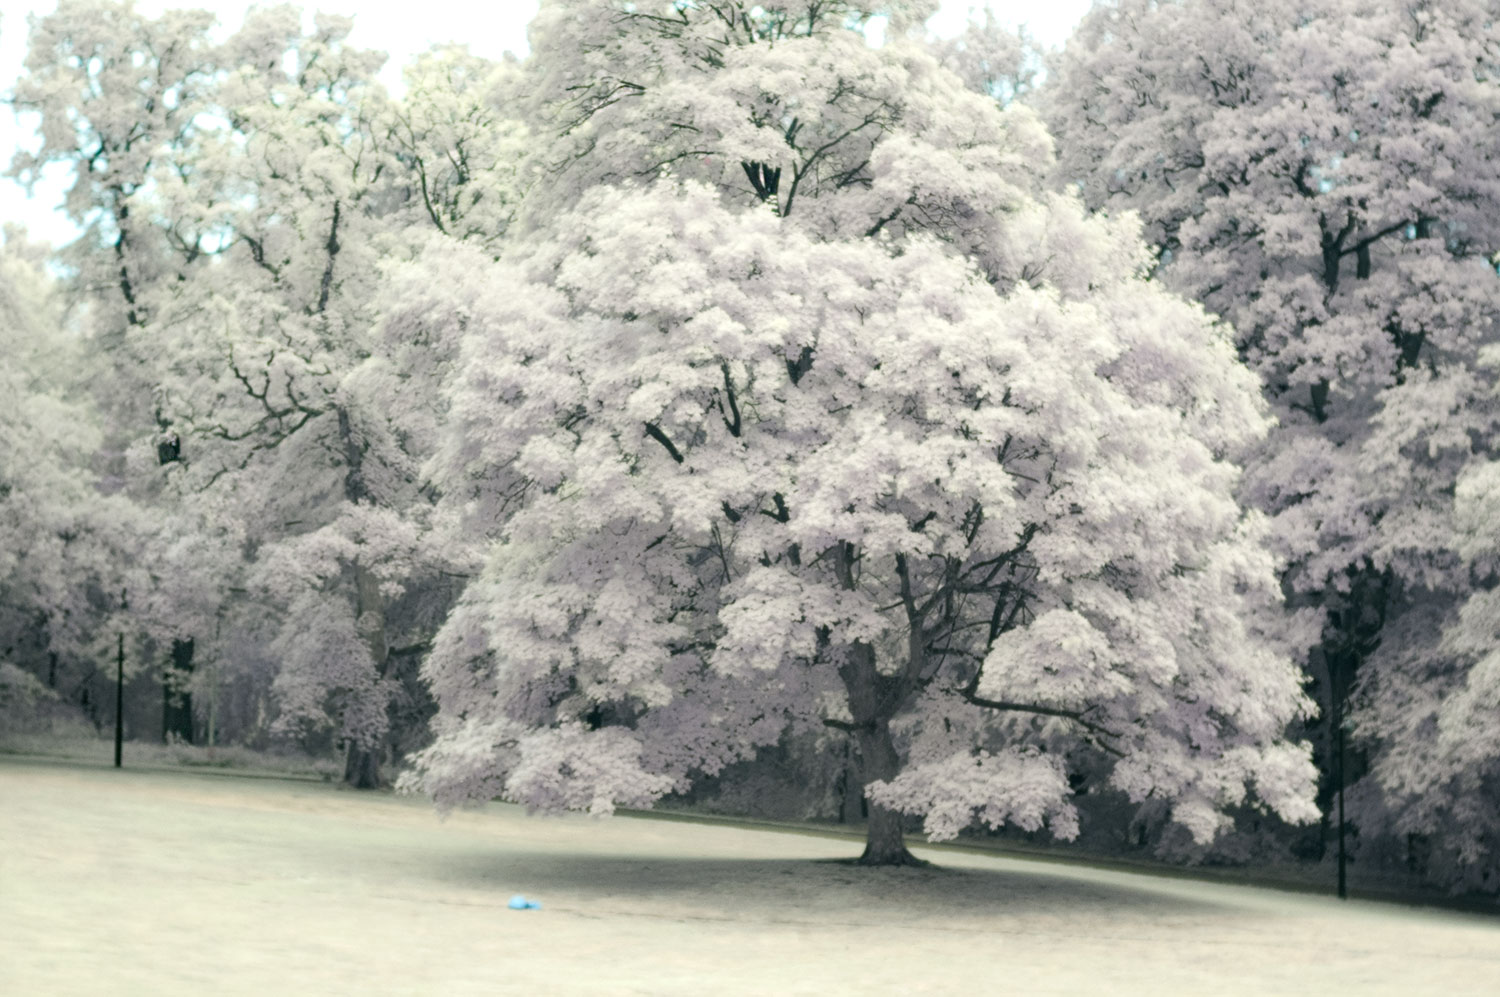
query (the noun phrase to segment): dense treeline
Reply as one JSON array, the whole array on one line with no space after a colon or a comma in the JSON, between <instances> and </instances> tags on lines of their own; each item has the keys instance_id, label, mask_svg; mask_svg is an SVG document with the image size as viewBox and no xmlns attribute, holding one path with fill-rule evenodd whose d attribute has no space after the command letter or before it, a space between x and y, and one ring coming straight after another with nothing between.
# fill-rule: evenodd
<instances>
[{"instance_id":1,"label":"dense treeline","mask_svg":"<svg viewBox=\"0 0 1500 997\"><path fill-rule=\"evenodd\" d=\"M10 229L0 254L0 653L0 718L10 725L73 707L102 724L117 636L123 633L135 733L341 753L350 785L419 788L445 805L502 795L540 809L609 810L777 769L810 788L803 811L867 818L866 862L908 862L903 829L945 838L981 824L1196 861L1319 860L1342 832L1365 867L1401 869L1453 890L1499 891L1500 477L1496 470L1500 183L1495 5L1471 0L1228 4L1118 0L1097 6L1063 51L1042 55L990 19L943 43L921 36L931 3L553 0L541 6L527 60L492 62L448 46L414 59L396 96L375 80L384 56L348 45L348 19L261 7L220 34L202 11L146 16L115 0L68 0L36 22L13 106L40 116L40 144L10 164L23 182L54 162L72 170L65 208L83 235L50 257ZM874 16L888 18L882 46L862 35Z\"/></svg>"}]
</instances>

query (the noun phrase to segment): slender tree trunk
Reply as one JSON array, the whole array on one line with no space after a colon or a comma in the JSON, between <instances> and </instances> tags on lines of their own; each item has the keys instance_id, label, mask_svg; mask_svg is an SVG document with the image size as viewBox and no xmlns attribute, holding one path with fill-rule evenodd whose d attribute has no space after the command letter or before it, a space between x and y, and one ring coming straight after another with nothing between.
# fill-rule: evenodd
<instances>
[{"instance_id":1,"label":"slender tree trunk","mask_svg":"<svg viewBox=\"0 0 1500 997\"><path fill-rule=\"evenodd\" d=\"M371 570L362 564L356 562L355 571L357 626L376 666L378 680L384 680L390 658L385 629L385 612L384 599L380 592L379 580ZM380 788L384 784L380 769L384 748L383 744L367 745L351 740L347 751L344 781L352 787L362 789Z\"/></svg>"},{"instance_id":2,"label":"slender tree trunk","mask_svg":"<svg viewBox=\"0 0 1500 997\"><path fill-rule=\"evenodd\" d=\"M212 761L214 757L214 750L216 746L217 694L217 677L218 665L217 661L213 661L209 668L209 701L206 728L206 740L208 751L208 758Z\"/></svg>"},{"instance_id":3,"label":"slender tree trunk","mask_svg":"<svg viewBox=\"0 0 1500 997\"><path fill-rule=\"evenodd\" d=\"M1335 667L1330 669L1331 719L1333 742L1333 753L1332 764L1337 811L1336 894L1339 899L1347 899L1346 866L1347 868L1345 798L1344 707L1347 694L1347 675L1345 671L1350 663L1344 653L1333 657L1330 663Z\"/></svg>"},{"instance_id":4,"label":"slender tree trunk","mask_svg":"<svg viewBox=\"0 0 1500 997\"><path fill-rule=\"evenodd\" d=\"M378 681L384 680L389 664L389 649L386 636L385 605L378 578L366 564L357 560L354 566L357 629L376 667ZM346 501L356 504L375 501L363 475L363 459L368 445L358 439L348 410L340 406L337 412L346 465L344 490ZM383 742L373 745L351 741L347 750L344 781L354 788L373 789L383 785L380 767L385 746ZM323 281L323 298L326 299L334 258L337 252L338 207L336 203L328 247L329 258ZM325 302L320 299L319 312Z\"/></svg>"},{"instance_id":5,"label":"slender tree trunk","mask_svg":"<svg viewBox=\"0 0 1500 997\"><path fill-rule=\"evenodd\" d=\"M1337 893L1338 899L1347 899L1346 866L1347 862L1344 769L1344 731L1341 722L1335 734L1337 738L1336 761L1338 773L1338 850Z\"/></svg>"},{"instance_id":6,"label":"slender tree trunk","mask_svg":"<svg viewBox=\"0 0 1500 997\"><path fill-rule=\"evenodd\" d=\"M191 676L193 669L194 642L192 638L184 640L173 639L170 660L164 676L163 742L168 744L174 735L179 739L189 744L194 743L193 716L191 695L185 687Z\"/></svg>"},{"instance_id":7,"label":"slender tree trunk","mask_svg":"<svg viewBox=\"0 0 1500 997\"><path fill-rule=\"evenodd\" d=\"M93 690L94 677L90 676L82 687L79 698L80 706L86 712L97 733L103 731L102 724L99 714L98 702Z\"/></svg>"},{"instance_id":8,"label":"slender tree trunk","mask_svg":"<svg viewBox=\"0 0 1500 997\"><path fill-rule=\"evenodd\" d=\"M122 768L123 722L123 664L124 660L123 645L123 632L117 635L117 673L116 680L114 750L114 768Z\"/></svg>"}]
</instances>

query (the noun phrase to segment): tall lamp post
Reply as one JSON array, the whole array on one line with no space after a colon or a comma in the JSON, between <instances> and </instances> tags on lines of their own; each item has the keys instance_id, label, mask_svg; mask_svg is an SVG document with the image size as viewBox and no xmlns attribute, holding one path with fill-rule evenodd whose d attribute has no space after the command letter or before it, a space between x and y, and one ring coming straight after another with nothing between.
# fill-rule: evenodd
<instances>
[{"instance_id":1,"label":"tall lamp post","mask_svg":"<svg viewBox=\"0 0 1500 997\"><path fill-rule=\"evenodd\" d=\"M123 643L123 629L117 633L117 673L114 752L114 768L122 768L123 722L123 664L124 660ZM122 589L121 602L122 611L128 608L126 591Z\"/></svg>"},{"instance_id":2,"label":"tall lamp post","mask_svg":"<svg viewBox=\"0 0 1500 997\"><path fill-rule=\"evenodd\" d=\"M1340 656L1338 666L1334 671L1334 679L1331 683L1333 695L1333 720L1335 740L1335 759L1338 823L1337 832L1337 878L1336 891L1338 899L1347 899L1346 870L1347 863L1346 840L1345 795L1345 738L1343 710L1343 698L1345 694L1343 668L1345 663Z\"/></svg>"}]
</instances>

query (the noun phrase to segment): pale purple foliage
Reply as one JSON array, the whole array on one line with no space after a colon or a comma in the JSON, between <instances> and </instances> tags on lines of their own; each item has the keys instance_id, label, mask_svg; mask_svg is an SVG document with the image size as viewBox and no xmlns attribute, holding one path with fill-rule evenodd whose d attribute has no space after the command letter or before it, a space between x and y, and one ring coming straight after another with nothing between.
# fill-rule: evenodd
<instances>
[{"instance_id":1,"label":"pale purple foliage","mask_svg":"<svg viewBox=\"0 0 1500 997\"><path fill-rule=\"evenodd\" d=\"M1120 755L1111 780L1135 799L1161 795L1197 839L1210 839L1249 790L1291 821L1315 817L1306 748L1281 739L1287 723L1305 710L1262 519L1235 506L1236 456L1267 429L1254 378L1237 363L1225 328L1141 278L1147 259L1133 219L1088 217L1075 200L1042 192L1051 143L1027 109L999 110L904 40L874 51L837 21L812 21L797 3L779 27L746 10L744 32L700 11L679 11L680 30L599 0L545 4L535 30L542 162L560 164L521 204L528 231L476 289L457 274L467 331L450 394L448 441L428 468L443 487L500 517L501 539L444 628L424 668L440 706L434 743L404 782L448 805L501 793L539 809L636 807L802 727L890 728L905 762L887 778L866 773L872 803L925 816L932 837L950 837L975 819L1075 835L1067 759L1098 752ZM652 81L631 100L604 100L616 79ZM712 41L721 61L693 57Z\"/></svg>"},{"instance_id":2,"label":"pale purple foliage","mask_svg":"<svg viewBox=\"0 0 1500 997\"><path fill-rule=\"evenodd\" d=\"M1233 322L1240 353L1260 377L1279 424L1248 462L1241 498L1271 515L1273 550L1290 565L1286 583L1326 615L1313 669L1330 722L1354 663L1360 667L1354 724L1374 745L1374 776L1391 796L1360 818L1365 828L1447 835L1473 863L1496 844L1493 724L1466 706L1494 647L1494 559L1474 538L1494 531L1478 493L1500 424L1492 365L1500 291L1492 256L1500 247L1500 156L1491 127L1500 108L1500 9L1479 0L1235 2L1121 0L1094 9L1053 69L1041 103L1062 149L1056 179L1078 183L1092 208L1138 211L1160 255L1156 277Z\"/></svg>"},{"instance_id":3,"label":"pale purple foliage","mask_svg":"<svg viewBox=\"0 0 1500 997\"><path fill-rule=\"evenodd\" d=\"M318 14L306 32L299 7L256 7L220 42L207 12L169 11L156 17L114 0L66 0L36 23L16 104L41 115L43 142L37 154L18 153L11 169L26 179L50 161L74 167L67 209L91 229L64 253L89 289L92 332L118 364L117 388L137 439L130 470L133 481L167 480L145 490L168 534L150 546L156 581L135 587L155 637L191 637L210 657L269 642L281 660L273 690L282 695L283 726L332 726L364 745L383 729L393 606L415 589L441 590L444 571L461 575L471 557L419 488L419 465L435 442L445 354L412 306L382 308L383 263L419 254L434 233L486 242L502 236L513 203L521 128L505 121L501 93L517 69L449 47L427 53L408 68L406 99L394 101L374 79L386 56L349 44L351 18ZM224 589L245 589L246 554L256 561L247 587L274 609L271 615L229 611ZM155 443L180 443L180 454L163 470L156 466Z\"/></svg>"}]
</instances>

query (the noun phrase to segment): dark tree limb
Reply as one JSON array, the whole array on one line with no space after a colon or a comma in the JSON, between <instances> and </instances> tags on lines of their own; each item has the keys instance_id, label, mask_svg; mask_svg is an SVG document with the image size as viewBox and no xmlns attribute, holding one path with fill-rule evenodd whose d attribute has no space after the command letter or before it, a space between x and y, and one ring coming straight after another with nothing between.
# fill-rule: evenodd
<instances>
[{"instance_id":1,"label":"dark tree limb","mask_svg":"<svg viewBox=\"0 0 1500 997\"><path fill-rule=\"evenodd\" d=\"M733 417L732 423L728 417L723 417L725 424L732 436L739 438L741 434L742 424L734 387L727 362L721 362L721 370L725 385L726 399Z\"/></svg>"},{"instance_id":2,"label":"dark tree limb","mask_svg":"<svg viewBox=\"0 0 1500 997\"><path fill-rule=\"evenodd\" d=\"M1123 735L1084 718L1081 711L1069 710L1035 704L1029 704L987 699L976 694L971 690L977 687L978 674L970 683L968 687L959 691L964 700L976 706L1003 712L1022 712L1061 718L1077 723L1092 733L1120 739ZM1100 741L1094 741L1096 745L1108 753L1121 758L1125 757L1123 752Z\"/></svg>"},{"instance_id":3,"label":"dark tree limb","mask_svg":"<svg viewBox=\"0 0 1500 997\"><path fill-rule=\"evenodd\" d=\"M789 521L789 511L786 506L782 494L778 492L773 494L773 501L776 507L776 511L774 513L765 509L759 510L760 514L770 517L783 524Z\"/></svg>"},{"instance_id":4,"label":"dark tree limb","mask_svg":"<svg viewBox=\"0 0 1500 997\"><path fill-rule=\"evenodd\" d=\"M328 239L325 246L328 256L320 284L320 290L315 312L320 315L325 311L330 294L336 257L341 248L337 236L340 219L340 201L334 201L332 219Z\"/></svg>"},{"instance_id":5,"label":"dark tree limb","mask_svg":"<svg viewBox=\"0 0 1500 997\"><path fill-rule=\"evenodd\" d=\"M908 523L909 529L913 532L921 532L930 521L937 517L937 511L931 511L914 523Z\"/></svg>"},{"instance_id":6,"label":"dark tree limb","mask_svg":"<svg viewBox=\"0 0 1500 997\"><path fill-rule=\"evenodd\" d=\"M658 426L652 423L645 423L645 432L665 448L674 461L680 464L684 462L684 457Z\"/></svg>"},{"instance_id":7,"label":"dark tree limb","mask_svg":"<svg viewBox=\"0 0 1500 997\"><path fill-rule=\"evenodd\" d=\"M796 361L787 360L786 364L789 376L794 386L798 385L802 377L812 368L814 352L811 346L803 346Z\"/></svg>"},{"instance_id":8,"label":"dark tree limb","mask_svg":"<svg viewBox=\"0 0 1500 997\"><path fill-rule=\"evenodd\" d=\"M756 195L762 201L770 200L778 194L781 169L777 168L773 169L763 163L742 161L741 166L750 181Z\"/></svg>"}]
</instances>

